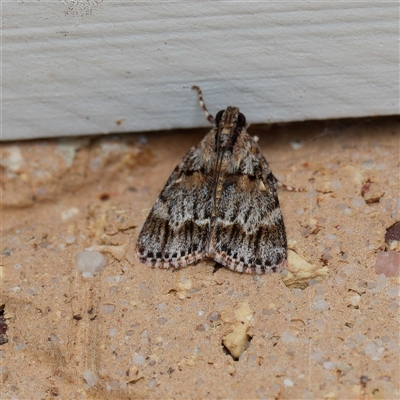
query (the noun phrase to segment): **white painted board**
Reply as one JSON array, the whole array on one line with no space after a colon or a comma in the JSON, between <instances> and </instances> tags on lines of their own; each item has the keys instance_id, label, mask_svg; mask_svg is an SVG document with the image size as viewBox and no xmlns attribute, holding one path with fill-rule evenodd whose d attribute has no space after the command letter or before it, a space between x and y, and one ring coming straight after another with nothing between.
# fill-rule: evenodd
<instances>
[{"instance_id":1,"label":"white painted board","mask_svg":"<svg viewBox=\"0 0 400 400\"><path fill-rule=\"evenodd\" d=\"M209 110L214 113L228 105L238 106L251 123L255 123L399 114L399 87L398 2L363 1L353 2L324 1L238 2L98 2L86 0L93 3L93 14L82 17L67 14L68 4L86 4L82 2L3 2L2 95L2 139L6 140L165 129L204 126L208 124L198 105L195 92L189 89L192 84L201 85Z\"/></svg>"}]
</instances>

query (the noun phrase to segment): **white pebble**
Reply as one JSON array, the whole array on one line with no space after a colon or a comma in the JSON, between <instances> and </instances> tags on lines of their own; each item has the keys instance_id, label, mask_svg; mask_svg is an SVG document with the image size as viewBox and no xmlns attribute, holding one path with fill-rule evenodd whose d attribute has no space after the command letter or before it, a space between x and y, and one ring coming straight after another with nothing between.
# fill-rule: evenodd
<instances>
[{"instance_id":1,"label":"white pebble","mask_svg":"<svg viewBox=\"0 0 400 400\"><path fill-rule=\"evenodd\" d=\"M136 364L140 365L144 365L145 361L145 357L143 355L136 353L133 358L132 361Z\"/></svg>"},{"instance_id":2,"label":"white pebble","mask_svg":"<svg viewBox=\"0 0 400 400\"><path fill-rule=\"evenodd\" d=\"M312 353L310 357L317 362L322 363L326 360L325 359L323 356L323 351L319 349Z\"/></svg>"},{"instance_id":3,"label":"white pebble","mask_svg":"<svg viewBox=\"0 0 400 400\"><path fill-rule=\"evenodd\" d=\"M335 370L336 368L336 363L328 361L326 362L324 362L323 365L324 369L329 370Z\"/></svg>"},{"instance_id":4,"label":"white pebble","mask_svg":"<svg viewBox=\"0 0 400 400\"><path fill-rule=\"evenodd\" d=\"M313 308L313 310L320 311L325 311L329 309L329 303L324 300L320 299L322 300L318 300Z\"/></svg>"},{"instance_id":5,"label":"white pebble","mask_svg":"<svg viewBox=\"0 0 400 400\"><path fill-rule=\"evenodd\" d=\"M76 241L75 240L74 236L66 236L65 238L65 242L68 244L72 244Z\"/></svg>"},{"instance_id":6,"label":"white pebble","mask_svg":"<svg viewBox=\"0 0 400 400\"><path fill-rule=\"evenodd\" d=\"M159 303L158 305L157 303L157 307L160 311L164 311L167 310L167 304L165 303Z\"/></svg>"},{"instance_id":7,"label":"white pebble","mask_svg":"<svg viewBox=\"0 0 400 400\"><path fill-rule=\"evenodd\" d=\"M392 288L386 288L386 293L389 298L395 298L399 296L399 288L395 287L390 287Z\"/></svg>"},{"instance_id":8,"label":"white pebble","mask_svg":"<svg viewBox=\"0 0 400 400\"><path fill-rule=\"evenodd\" d=\"M284 331L281 336L282 341L286 343L294 342L296 341L296 337L290 333L286 331Z\"/></svg>"},{"instance_id":9,"label":"white pebble","mask_svg":"<svg viewBox=\"0 0 400 400\"><path fill-rule=\"evenodd\" d=\"M293 387L294 385L293 381L288 378L285 378L283 382L284 386L287 387Z\"/></svg>"},{"instance_id":10,"label":"white pebble","mask_svg":"<svg viewBox=\"0 0 400 400\"><path fill-rule=\"evenodd\" d=\"M364 199L360 197L355 197L357 198L352 198L351 200L354 207L360 207L364 205L365 205L365 201Z\"/></svg>"},{"instance_id":11,"label":"white pebble","mask_svg":"<svg viewBox=\"0 0 400 400\"><path fill-rule=\"evenodd\" d=\"M104 256L100 253L95 251L82 251L77 254L76 259L76 266L79 272L81 272L83 277L92 277L99 272L107 265L107 261Z\"/></svg>"},{"instance_id":12,"label":"white pebble","mask_svg":"<svg viewBox=\"0 0 400 400\"><path fill-rule=\"evenodd\" d=\"M78 208L74 207L73 207L69 209L61 212L61 218L64 222L65 221L69 219L70 219L76 215L78 215L80 211L79 210Z\"/></svg>"},{"instance_id":13,"label":"white pebble","mask_svg":"<svg viewBox=\"0 0 400 400\"><path fill-rule=\"evenodd\" d=\"M388 305L388 309L395 310L399 309L399 303L396 301L391 301Z\"/></svg>"},{"instance_id":14,"label":"white pebble","mask_svg":"<svg viewBox=\"0 0 400 400\"><path fill-rule=\"evenodd\" d=\"M388 350L393 352L394 351L398 351L399 346L396 340L390 340L388 343Z\"/></svg>"},{"instance_id":15,"label":"white pebble","mask_svg":"<svg viewBox=\"0 0 400 400\"><path fill-rule=\"evenodd\" d=\"M148 388L150 389L154 389L156 386L156 381L153 377L149 382L148 384Z\"/></svg>"},{"instance_id":16,"label":"white pebble","mask_svg":"<svg viewBox=\"0 0 400 400\"><path fill-rule=\"evenodd\" d=\"M367 354L373 354L377 352L378 348L374 342L370 341L366 341L363 347L364 352Z\"/></svg>"},{"instance_id":17,"label":"white pebble","mask_svg":"<svg viewBox=\"0 0 400 400\"><path fill-rule=\"evenodd\" d=\"M205 314L205 311L201 310L199 310L198 313L199 316L201 316Z\"/></svg>"},{"instance_id":18,"label":"white pebble","mask_svg":"<svg viewBox=\"0 0 400 400\"><path fill-rule=\"evenodd\" d=\"M92 387L96 385L98 381L98 378L96 374L95 374L91 371L87 369L83 373L83 377L86 381L89 386Z\"/></svg>"},{"instance_id":19,"label":"white pebble","mask_svg":"<svg viewBox=\"0 0 400 400\"><path fill-rule=\"evenodd\" d=\"M101 311L104 314L112 314L115 310L115 306L111 304L107 304L102 306Z\"/></svg>"},{"instance_id":20,"label":"white pebble","mask_svg":"<svg viewBox=\"0 0 400 400\"><path fill-rule=\"evenodd\" d=\"M341 188L341 184L339 180L335 179L334 180L333 178L332 183L331 185L333 190L335 191L340 189Z\"/></svg>"},{"instance_id":21,"label":"white pebble","mask_svg":"<svg viewBox=\"0 0 400 400\"><path fill-rule=\"evenodd\" d=\"M322 317L321 319L316 320L314 324L314 327L318 329L322 329L325 323L325 321Z\"/></svg>"},{"instance_id":22,"label":"white pebble","mask_svg":"<svg viewBox=\"0 0 400 400\"><path fill-rule=\"evenodd\" d=\"M367 170L369 170L373 169L373 168L375 164L374 160L368 159L370 160L367 160L363 162L362 163L362 167Z\"/></svg>"},{"instance_id":23,"label":"white pebble","mask_svg":"<svg viewBox=\"0 0 400 400\"><path fill-rule=\"evenodd\" d=\"M147 329L146 329L142 331L140 335L141 338L146 338L148 337L148 333Z\"/></svg>"},{"instance_id":24,"label":"white pebble","mask_svg":"<svg viewBox=\"0 0 400 400\"><path fill-rule=\"evenodd\" d=\"M20 350L24 349L26 347L26 343L21 343L15 346L15 350L19 351Z\"/></svg>"},{"instance_id":25,"label":"white pebble","mask_svg":"<svg viewBox=\"0 0 400 400\"><path fill-rule=\"evenodd\" d=\"M112 337L116 335L116 328L110 328L108 331L110 336Z\"/></svg>"},{"instance_id":26,"label":"white pebble","mask_svg":"<svg viewBox=\"0 0 400 400\"><path fill-rule=\"evenodd\" d=\"M357 332L354 336L354 339L357 344L360 344L364 342L366 338L366 336L362 334L358 333Z\"/></svg>"},{"instance_id":27,"label":"white pebble","mask_svg":"<svg viewBox=\"0 0 400 400\"><path fill-rule=\"evenodd\" d=\"M386 282L387 280L386 275L382 274L380 274L377 280L377 287L380 291L384 290L386 286Z\"/></svg>"},{"instance_id":28,"label":"white pebble","mask_svg":"<svg viewBox=\"0 0 400 400\"><path fill-rule=\"evenodd\" d=\"M290 141L290 146L291 146L293 150L298 150L304 146L304 142L300 140Z\"/></svg>"},{"instance_id":29,"label":"white pebble","mask_svg":"<svg viewBox=\"0 0 400 400\"><path fill-rule=\"evenodd\" d=\"M291 291L291 292L293 296L293 297L300 298L304 296L302 295L304 295L302 290L298 288L293 288Z\"/></svg>"}]
</instances>

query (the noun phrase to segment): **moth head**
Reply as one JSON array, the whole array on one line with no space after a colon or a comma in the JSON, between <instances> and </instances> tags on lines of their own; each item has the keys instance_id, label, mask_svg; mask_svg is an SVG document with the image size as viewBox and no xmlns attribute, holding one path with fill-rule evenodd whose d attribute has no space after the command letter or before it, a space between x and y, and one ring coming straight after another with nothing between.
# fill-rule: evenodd
<instances>
[{"instance_id":1,"label":"moth head","mask_svg":"<svg viewBox=\"0 0 400 400\"><path fill-rule=\"evenodd\" d=\"M225 110L221 110L216 114L215 118L215 122L216 126L219 126L221 122L226 123L230 125L234 125L237 127L244 127L246 124L246 119L244 115L245 114L240 113L239 109L234 107L229 107Z\"/></svg>"}]
</instances>

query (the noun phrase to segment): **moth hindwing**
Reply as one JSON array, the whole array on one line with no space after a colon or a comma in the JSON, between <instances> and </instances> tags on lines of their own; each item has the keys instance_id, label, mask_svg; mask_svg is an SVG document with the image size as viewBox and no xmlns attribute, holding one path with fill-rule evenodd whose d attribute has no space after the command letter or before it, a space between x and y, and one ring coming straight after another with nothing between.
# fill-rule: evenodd
<instances>
[{"instance_id":1,"label":"moth hindwing","mask_svg":"<svg viewBox=\"0 0 400 400\"><path fill-rule=\"evenodd\" d=\"M218 113L215 118L206 110L199 87L192 87L198 91L200 103L208 119L214 126L198 145L190 149L172 173L149 214L139 235L136 249L139 260L150 266L162 268L183 267L207 257L234 271L259 274L282 270L287 264L287 244L285 228L277 194L274 177L257 143L247 132L245 128L246 120L237 107L228 107Z\"/></svg>"}]
</instances>

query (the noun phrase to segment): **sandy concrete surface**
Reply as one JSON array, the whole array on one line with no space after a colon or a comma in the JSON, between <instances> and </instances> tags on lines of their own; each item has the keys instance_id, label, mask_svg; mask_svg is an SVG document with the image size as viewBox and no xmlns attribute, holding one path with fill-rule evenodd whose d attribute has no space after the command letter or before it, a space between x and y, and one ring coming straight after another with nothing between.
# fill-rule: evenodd
<instances>
[{"instance_id":1,"label":"sandy concrete surface","mask_svg":"<svg viewBox=\"0 0 400 400\"><path fill-rule=\"evenodd\" d=\"M249 127L249 133L256 135L273 172L285 183L307 191L289 192L279 188L279 196L291 250L290 265L285 273L262 276L240 275L207 261L179 270L154 270L135 260L134 247L141 226L170 173L188 149L203 138L204 130L164 132L65 140L46 140L2 144L2 294L1 355L2 399L204 399L399 399L399 287L398 242L385 243L386 230L399 220L399 118L389 118L312 122L283 125ZM107 260L107 266L92 278L84 278L76 267L76 255L85 249L99 251ZM242 347L238 354L231 349L236 340Z\"/></svg>"}]
</instances>

